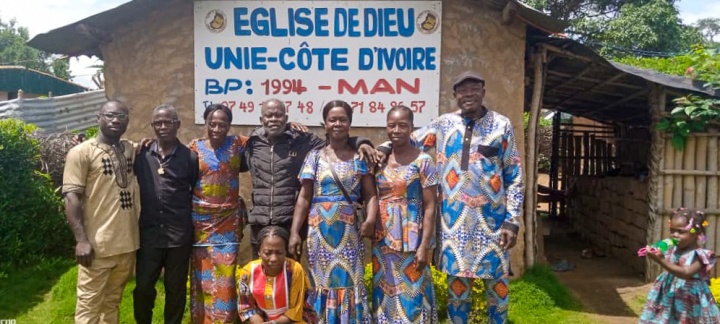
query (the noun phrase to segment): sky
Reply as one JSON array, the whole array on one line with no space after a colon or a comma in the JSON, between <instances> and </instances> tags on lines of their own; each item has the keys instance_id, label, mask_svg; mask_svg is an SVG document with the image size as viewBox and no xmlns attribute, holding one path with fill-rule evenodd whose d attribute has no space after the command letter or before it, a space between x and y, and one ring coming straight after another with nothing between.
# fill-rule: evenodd
<instances>
[{"instance_id":1,"label":"sky","mask_svg":"<svg viewBox=\"0 0 720 324\"><path fill-rule=\"evenodd\" d=\"M0 18L5 21L15 18L19 26L28 27L31 37L78 21L95 14L111 9L129 1L125 0L0 0ZM720 0L678 0L677 5L680 12L680 16L684 23L690 24L701 18L720 17ZM72 81L93 89L97 88L91 79L96 70L90 66L102 63L97 58L93 57L82 56L78 58L70 58L70 66Z\"/></svg>"}]
</instances>

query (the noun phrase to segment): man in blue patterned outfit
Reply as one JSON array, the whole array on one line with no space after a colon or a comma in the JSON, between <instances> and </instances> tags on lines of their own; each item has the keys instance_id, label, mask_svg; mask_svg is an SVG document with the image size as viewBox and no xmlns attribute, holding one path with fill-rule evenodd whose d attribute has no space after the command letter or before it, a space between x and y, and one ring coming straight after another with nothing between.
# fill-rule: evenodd
<instances>
[{"instance_id":1,"label":"man in blue patterned outfit","mask_svg":"<svg viewBox=\"0 0 720 324\"><path fill-rule=\"evenodd\" d=\"M509 251L515 244L519 228L523 198L523 177L512 125L507 117L488 109L483 104L485 80L473 72L465 72L459 76L452 86L459 111L441 115L429 124L413 133L414 144L423 150L436 149L437 168L440 178L441 214L438 218L437 254L437 267L448 276L448 315L453 323L467 323L472 302L470 294L474 279L484 279L490 323L507 323L508 297Z\"/></svg>"}]
</instances>

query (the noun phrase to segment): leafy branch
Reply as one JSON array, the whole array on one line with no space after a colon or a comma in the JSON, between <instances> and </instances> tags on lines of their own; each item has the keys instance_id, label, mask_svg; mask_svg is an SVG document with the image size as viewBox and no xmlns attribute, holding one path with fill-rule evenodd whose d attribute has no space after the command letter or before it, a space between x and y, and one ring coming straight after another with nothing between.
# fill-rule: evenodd
<instances>
[{"instance_id":1,"label":"leafy branch","mask_svg":"<svg viewBox=\"0 0 720 324\"><path fill-rule=\"evenodd\" d=\"M709 125L720 126L720 98L714 97L708 97L691 94L674 100L675 107L668 116L664 118L656 124L657 129L670 134L673 147L677 150L684 150L688 136L692 133L707 131ZM705 81L704 88L717 91L720 87L720 54L717 49L707 49L701 46L694 46L693 52L689 55L692 65L686 69L686 76Z\"/></svg>"}]
</instances>

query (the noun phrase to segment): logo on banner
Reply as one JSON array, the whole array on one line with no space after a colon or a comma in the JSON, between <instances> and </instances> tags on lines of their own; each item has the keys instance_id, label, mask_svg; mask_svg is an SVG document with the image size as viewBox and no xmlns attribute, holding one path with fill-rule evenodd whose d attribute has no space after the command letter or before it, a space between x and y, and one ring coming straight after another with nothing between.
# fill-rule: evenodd
<instances>
[{"instance_id":1,"label":"logo on banner","mask_svg":"<svg viewBox=\"0 0 720 324\"><path fill-rule=\"evenodd\" d=\"M440 24L440 18L438 14L431 10L425 10L418 15L416 21L416 26L418 30L422 33L427 34L431 34L435 32L438 28Z\"/></svg>"},{"instance_id":2,"label":"logo on banner","mask_svg":"<svg viewBox=\"0 0 720 324\"><path fill-rule=\"evenodd\" d=\"M226 21L227 21L225 13L219 10L212 10L208 12L205 18L205 22L206 26L210 32L216 33L220 33L225 29L227 24Z\"/></svg>"}]
</instances>

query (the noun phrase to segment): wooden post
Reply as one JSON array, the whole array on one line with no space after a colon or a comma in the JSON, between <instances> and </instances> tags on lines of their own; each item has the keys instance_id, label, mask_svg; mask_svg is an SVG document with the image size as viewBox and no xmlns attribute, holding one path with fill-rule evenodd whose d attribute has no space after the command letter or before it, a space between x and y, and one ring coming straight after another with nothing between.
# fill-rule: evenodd
<instances>
[{"instance_id":1,"label":"wooden post","mask_svg":"<svg viewBox=\"0 0 720 324\"><path fill-rule=\"evenodd\" d=\"M657 123L662 119L665 109L666 96L664 87L654 84L650 84L649 102L652 121L651 128L651 145L649 161L648 194L648 223L646 237L646 241L650 244L659 240L662 232L662 218L663 202L660 198L660 195L663 191L662 187L663 183L659 179L663 165L663 158L665 146L663 134L656 127ZM659 274L660 268L657 264L649 259L646 260L646 280L651 281Z\"/></svg>"},{"instance_id":2,"label":"wooden post","mask_svg":"<svg viewBox=\"0 0 720 324\"><path fill-rule=\"evenodd\" d=\"M552 152L550 171L550 187L553 191L558 189L559 160L558 158L561 151L559 146L560 132L561 113L557 110L553 118ZM550 217L557 217L557 202L552 194L549 204L549 211Z\"/></svg>"},{"instance_id":3,"label":"wooden post","mask_svg":"<svg viewBox=\"0 0 720 324\"><path fill-rule=\"evenodd\" d=\"M707 190L706 192L707 180L710 176L705 176L701 175L699 176L695 176L695 208L707 209L706 202ZM704 171L707 170L707 165L708 137L698 137L696 140L696 157L695 166L696 170L700 170Z\"/></svg>"},{"instance_id":4,"label":"wooden post","mask_svg":"<svg viewBox=\"0 0 720 324\"><path fill-rule=\"evenodd\" d=\"M708 137L707 148L707 171L718 171L718 142L717 131L710 130L717 135L714 137ZM718 206L718 176L709 176L707 183L707 197L706 208L717 210ZM709 220L710 224L706 229L706 236L707 238L706 247L714 251L717 251L717 245L720 241L716 237L717 234L716 227L717 220L720 219L717 215L706 215L710 218L712 216ZM717 276L717 271L715 273Z\"/></svg>"},{"instance_id":5,"label":"wooden post","mask_svg":"<svg viewBox=\"0 0 720 324\"><path fill-rule=\"evenodd\" d=\"M612 169L613 165L612 166L613 156L613 146L611 143L607 143L606 150L606 157L605 162L606 166L606 170L609 171Z\"/></svg>"},{"instance_id":6,"label":"wooden post","mask_svg":"<svg viewBox=\"0 0 720 324\"><path fill-rule=\"evenodd\" d=\"M663 194L662 201L664 210L671 210L680 206L675 206L673 200L674 190L674 175L670 174L663 175ZM674 166L675 149L673 147L671 141L665 139L665 153L663 167L666 169ZM666 213L662 221L662 230L657 238L658 240L664 237L668 232L667 220L669 220L669 217Z\"/></svg>"},{"instance_id":7,"label":"wooden post","mask_svg":"<svg viewBox=\"0 0 720 324\"><path fill-rule=\"evenodd\" d=\"M572 134L567 132L563 134L567 140L567 155L566 153L567 161L567 176L575 175L574 166L575 161L574 160L574 140ZM567 184L563 182L563 189L567 189ZM569 178L565 177L565 182L567 182Z\"/></svg>"},{"instance_id":8,"label":"wooden post","mask_svg":"<svg viewBox=\"0 0 720 324\"><path fill-rule=\"evenodd\" d=\"M581 158L583 149L582 144L582 137L573 135L574 145L574 152L573 156L574 168L574 175L579 177L582 173L581 164Z\"/></svg>"},{"instance_id":9,"label":"wooden post","mask_svg":"<svg viewBox=\"0 0 720 324\"><path fill-rule=\"evenodd\" d=\"M596 139L596 144L595 142L596 150L596 158L595 162L596 166L596 173L597 175L601 175L604 173L603 168L603 163L604 157L603 153L605 145L604 146L604 141L600 139Z\"/></svg>"},{"instance_id":10,"label":"wooden post","mask_svg":"<svg viewBox=\"0 0 720 324\"><path fill-rule=\"evenodd\" d=\"M696 191L695 184L695 177L693 176L688 175L682 176L683 182L683 206L687 208L695 208L695 195ZM696 157L695 155L697 138L691 135L687 139L685 148L683 152L683 165L685 170L695 170Z\"/></svg>"},{"instance_id":11,"label":"wooden post","mask_svg":"<svg viewBox=\"0 0 720 324\"><path fill-rule=\"evenodd\" d=\"M677 175L673 177L673 197L672 204L675 208L684 206L683 201L683 180L682 176L677 176ZM673 169L678 170L682 169L684 160L683 151L673 149L674 155L674 164Z\"/></svg>"},{"instance_id":12,"label":"wooden post","mask_svg":"<svg viewBox=\"0 0 720 324\"><path fill-rule=\"evenodd\" d=\"M708 137L707 154L707 167L708 171L718 171L718 137ZM708 176L707 191L707 209L718 209L718 176ZM705 245L708 249L715 251L717 247L715 246L718 241L715 237L716 233L714 224L712 224L713 219L709 219L711 225L706 228L707 232L705 235L708 239ZM716 215L712 215L714 219L717 223L718 216ZM711 215L706 215L710 217Z\"/></svg>"},{"instance_id":13,"label":"wooden post","mask_svg":"<svg viewBox=\"0 0 720 324\"><path fill-rule=\"evenodd\" d=\"M593 176L597 174L596 165L596 157L597 153L596 138L595 140L596 135L594 133L589 135L590 136L589 141L589 151L586 157L589 161L589 175Z\"/></svg>"},{"instance_id":14,"label":"wooden post","mask_svg":"<svg viewBox=\"0 0 720 324\"><path fill-rule=\"evenodd\" d=\"M540 109L542 105L542 96L544 87L545 69L545 50L536 50L532 57L534 73L533 92L531 102L527 133L526 160L525 207L525 266L529 267L536 263L536 242L540 241L536 235L536 229L537 169L537 127Z\"/></svg>"},{"instance_id":15,"label":"wooden post","mask_svg":"<svg viewBox=\"0 0 720 324\"><path fill-rule=\"evenodd\" d=\"M589 175L590 173L590 169L589 171L590 166L588 156L589 158L590 152L590 144L589 133L587 132L583 132L583 139L582 137L583 145L582 153L583 161L583 170L582 174L585 175Z\"/></svg>"}]
</instances>

